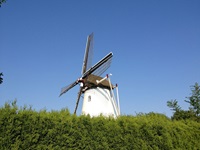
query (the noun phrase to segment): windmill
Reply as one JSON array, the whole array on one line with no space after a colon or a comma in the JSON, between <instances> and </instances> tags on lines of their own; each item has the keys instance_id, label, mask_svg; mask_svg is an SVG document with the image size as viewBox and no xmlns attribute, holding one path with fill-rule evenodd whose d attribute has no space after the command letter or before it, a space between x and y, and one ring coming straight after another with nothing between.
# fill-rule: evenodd
<instances>
[{"instance_id":1,"label":"windmill","mask_svg":"<svg viewBox=\"0 0 200 150\"><path fill-rule=\"evenodd\" d=\"M112 86L110 78L111 74L103 78L99 76L101 75L110 67L112 58L113 57L113 53L111 52L104 57L98 62L94 65L92 67L92 63L93 41L93 33L87 37L87 39L85 52L82 69L82 73L81 77L76 80L72 83L67 86L62 88L61 91L60 96L68 91L78 84L80 84L80 88L79 90L75 108L74 113L75 115L77 110L79 103L81 95L84 94L82 110L82 114L88 114L91 116L98 116L101 114L105 116L111 116L116 117L120 115L119 97L118 92L118 86ZM117 96L115 99L115 94L114 95L115 92Z\"/></svg>"}]
</instances>

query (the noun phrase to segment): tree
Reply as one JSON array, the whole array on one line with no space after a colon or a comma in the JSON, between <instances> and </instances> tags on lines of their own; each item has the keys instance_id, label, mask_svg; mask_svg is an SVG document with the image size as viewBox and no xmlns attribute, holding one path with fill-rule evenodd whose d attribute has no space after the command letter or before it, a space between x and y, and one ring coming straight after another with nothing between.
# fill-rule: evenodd
<instances>
[{"instance_id":1,"label":"tree","mask_svg":"<svg viewBox=\"0 0 200 150\"><path fill-rule=\"evenodd\" d=\"M186 100L184 101L190 104L189 110L182 110L180 106L179 107L178 102L175 98L175 100L167 101L167 106L173 110L174 112L172 118L174 120L186 119L190 119L198 121L200 121L200 85L199 87L198 83L194 83L196 84L191 88L192 93L190 97L185 97L189 100Z\"/></svg>"},{"instance_id":2,"label":"tree","mask_svg":"<svg viewBox=\"0 0 200 150\"><path fill-rule=\"evenodd\" d=\"M190 105L189 109L194 112L196 116L200 116L200 85L199 87L198 83L195 83L194 87L193 85L191 89L192 91L192 93L190 97L185 97L189 100L185 100L185 102L189 103Z\"/></svg>"},{"instance_id":3,"label":"tree","mask_svg":"<svg viewBox=\"0 0 200 150\"><path fill-rule=\"evenodd\" d=\"M176 112L181 110L181 108L178 104L178 102L175 98L175 100L167 101L167 106L170 108L172 108L170 109Z\"/></svg>"},{"instance_id":4,"label":"tree","mask_svg":"<svg viewBox=\"0 0 200 150\"><path fill-rule=\"evenodd\" d=\"M198 121L198 119L192 111L188 110L178 110L180 111L175 111L172 117L170 118L173 120L178 120L185 119L183 120L188 119L189 119L193 120Z\"/></svg>"},{"instance_id":5,"label":"tree","mask_svg":"<svg viewBox=\"0 0 200 150\"><path fill-rule=\"evenodd\" d=\"M7 1L5 0L0 0L0 8L3 2L4 3Z\"/></svg>"},{"instance_id":6,"label":"tree","mask_svg":"<svg viewBox=\"0 0 200 150\"><path fill-rule=\"evenodd\" d=\"M3 74L4 73L0 73L0 84L4 83L3 82L3 76L2 78Z\"/></svg>"}]
</instances>

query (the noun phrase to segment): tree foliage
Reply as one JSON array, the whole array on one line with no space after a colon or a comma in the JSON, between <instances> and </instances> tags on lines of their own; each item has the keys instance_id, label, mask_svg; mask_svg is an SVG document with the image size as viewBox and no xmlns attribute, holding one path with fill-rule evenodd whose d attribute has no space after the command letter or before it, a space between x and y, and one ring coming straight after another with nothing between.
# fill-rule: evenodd
<instances>
[{"instance_id":1,"label":"tree foliage","mask_svg":"<svg viewBox=\"0 0 200 150\"><path fill-rule=\"evenodd\" d=\"M0 84L4 83L3 82L3 76L2 78L3 74L4 73L0 73Z\"/></svg>"},{"instance_id":2,"label":"tree foliage","mask_svg":"<svg viewBox=\"0 0 200 150\"><path fill-rule=\"evenodd\" d=\"M175 100L167 101L167 106L170 108L172 108L170 109L176 112L181 110L181 108L178 104L178 102L175 98Z\"/></svg>"},{"instance_id":3,"label":"tree foliage","mask_svg":"<svg viewBox=\"0 0 200 150\"><path fill-rule=\"evenodd\" d=\"M191 87L191 89L192 93L190 97L185 97L189 100L185 100L185 102L189 103L190 105L188 109L189 110L182 110L180 106L178 105L178 101L176 100L167 101L167 105L172 111L173 109L174 113L172 117L172 119L178 120L183 119L191 119L197 121L199 121L200 123L200 87L197 82L196 84L195 82L195 85Z\"/></svg>"},{"instance_id":4,"label":"tree foliage","mask_svg":"<svg viewBox=\"0 0 200 150\"><path fill-rule=\"evenodd\" d=\"M193 112L194 112L196 116L199 116L200 114L200 85L199 87L198 83L195 83L194 87L193 85L191 89L192 93L190 97L188 97L186 98L189 99L184 101L190 104L190 105L189 109Z\"/></svg>"},{"instance_id":5,"label":"tree foliage","mask_svg":"<svg viewBox=\"0 0 200 150\"><path fill-rule=\"evenodd\" d=\"M200 123L190 120L173 121L164 115L155 113L139 114L136 116L122 116L116 119L110 118L105 118L102 116L92 118L89 116L78 116L70 114L67 109L63 109L60 111L53 111L49 112L45 110L42 110L38 112L29 107L18 108L15 101L11 103L6 103L0 110L0 145L1 149L47 149L51 150L80 149L100 149L104 150L117 149L148 149L152 150L159 149L182 149L195 150L199 149L200 145L199 141L200 137Z\"/></svg>"},{"instance_id":6,"label":"tree foliage","mask_svg":"<svg viewBox=\"0 0 200 150\"><path fill-rule=\"evenodd\" d=\"M0 8L2 4L6 2L6 0L0 0Z\"/></svg>"}]
</instances>

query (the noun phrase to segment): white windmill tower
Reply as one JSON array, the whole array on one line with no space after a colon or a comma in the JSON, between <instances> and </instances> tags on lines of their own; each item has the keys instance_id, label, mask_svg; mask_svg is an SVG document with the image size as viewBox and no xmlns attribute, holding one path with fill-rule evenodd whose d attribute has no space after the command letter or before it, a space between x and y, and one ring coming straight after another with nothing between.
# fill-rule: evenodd
<instances>
[{"instance_id":1,"label":"white windmill tower","mask_svg":"<svg viewBox=\"0 0 200 150\"><path fill-rule=\"evenodd\" d=\"M88 114L92 117L94 116L98 116L102 114L104 116L111 116L116 117L120 115L119 97L118 94L118 86L113 86L111 83L109 75L107 75L104 78L100 77L109 67L110 66L113 55L113 53L111 52L98 62L95 65L91 66L92 57L93 41L93 33L88 36L86 46L85 53L82 70L82 76L76 80L76 81L69 85L61 89L61 91L60 96L78 84L80 84L80 90L79 90L74 113L75 115L76 113L81 95L84 94L83 104L82 109L82 114ZM114 92L115 94L116 92L116 98L115 96Z\"/></svg>"}]
</instances>

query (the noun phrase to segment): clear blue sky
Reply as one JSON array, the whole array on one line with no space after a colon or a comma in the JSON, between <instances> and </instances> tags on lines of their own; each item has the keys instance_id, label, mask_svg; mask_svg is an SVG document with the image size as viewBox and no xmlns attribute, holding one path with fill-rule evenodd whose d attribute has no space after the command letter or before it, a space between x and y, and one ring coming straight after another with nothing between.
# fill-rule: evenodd
<instances>
[{"instance_id":1,"label":"clear blue sky","mask_svg":"<svg viewBox=\"0 0 200 150\"><path fill-rule=\"evenodd\" d=\"M93 64L103 57L112 50L114 55L111 67L105 72L113 74L111 80L119 85L121 108L122 114L134 115L140 112L147 113L152 111L165 114L169 116L172 114L166 103L169 99L177 99L184 110L189 106L184 101L185 97L191 94L190 86L196 82L200 83L200 0L171 0L167 1L153 0L142 0L128 1L115 0L109 1L105 0L97 1L92 0L54 1L44 0L40 1L14 0L8 0L0 9L0 72L4 72L4 83L0 85L0 106L4 105L5 102L17 99L19 106L28 105L32 105L34 109L39 110L46 108L48 110L59 110L67 107L73 113L78 90L78 86L61 97L58 97L62 87L72 82L80 76L87 35L94 31L94 51ZM82 107L80 103L78 111L79 115Z\"/></svg>"}]
</instances>

